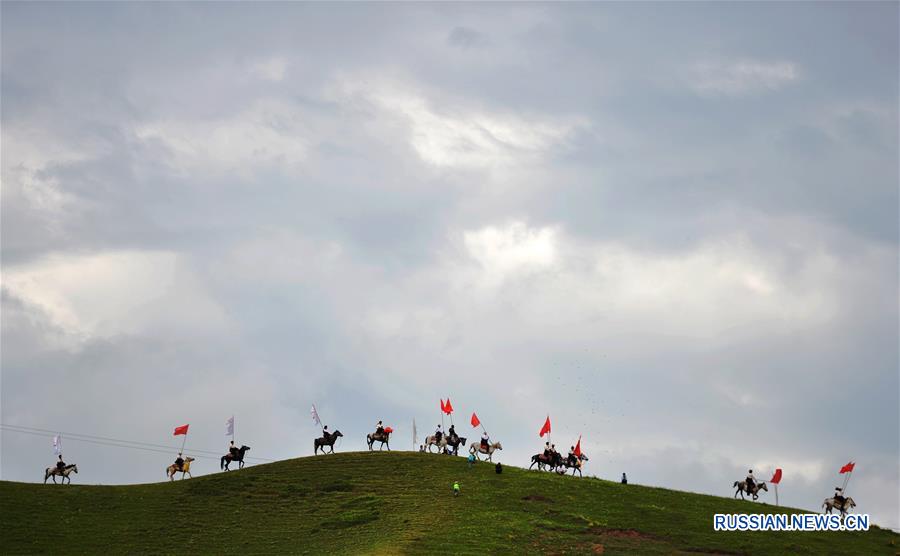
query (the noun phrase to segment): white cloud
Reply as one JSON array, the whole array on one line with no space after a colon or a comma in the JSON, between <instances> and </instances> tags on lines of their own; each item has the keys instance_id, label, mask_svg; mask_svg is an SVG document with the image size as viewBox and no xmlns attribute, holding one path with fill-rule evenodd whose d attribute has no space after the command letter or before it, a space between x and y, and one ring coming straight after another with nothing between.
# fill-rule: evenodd
<instances>
[{"instance_id":1,"label":"white cloud","mask_svg":"<svg viewBox=\"0 0 900 556\"><path fill-rule=\"evenodd\" d=\"M735 96L756 94L779 89L799 79L799 71L793 63L785 61L769 62L750 60L742 60L734 62L701 62L692 67L691 85L697 93L706 96L722 95Z\"/></svg>"},{"instance_id":2,"label":"white cloud","mask_svg":"<svg viewBox=\"0 0 900 556\"><path fill-rule=\"evenodd\" d=\"M261 79L274 82L281 82L285 77L287 70L287 60L280 57L276 57L254 64L251 68L251 73Z\"/></svg>"},{"instance_id":3,"label":"white cloud","mask_svg":"<svg viewBox=\"0 0 900 556\"><path fill-rule=\"evenodd\" d=\"M507 113L467 107L457 99L440 98L436 95L429 95L413 85L382 79L346 78L340 81L332 95L345 102L361 98L392 118L398 119L407 127L409 144L422 160L437 167L472 169L505 166L537 161L554 149L562 148L571 133L584 124L584 120L576 117L562 118L538 114L523 114Z\"/></svg>"},{"instance_id":4,"label":"white cloud","mask_svg":"<svg viewBox=\"0 0 900 556\"><path fill-rule=\"evenodd\" d=\"M173 170L185 177L200 175L205 176L237 175L246 178L263 169L270 168L293 170L303 164L307 156L308 142L302 116L298 109L283 101L263 100L254 104L244 111L227 118L194 121L176 120L166 120L144 123L135 130L137 137L145 141L159 141L171 151Z\"/></svg>"}]
</instances>

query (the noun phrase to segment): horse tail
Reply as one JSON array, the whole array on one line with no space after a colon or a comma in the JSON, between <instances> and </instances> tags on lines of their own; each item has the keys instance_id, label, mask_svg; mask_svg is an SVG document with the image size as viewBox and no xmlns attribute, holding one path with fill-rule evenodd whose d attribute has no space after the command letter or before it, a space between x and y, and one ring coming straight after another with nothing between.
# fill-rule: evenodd
<instances>
[{"instance_id":1,"label":"horse tail","mask_svg":"<svg viewBox=\"0 0 900 556\"><path fill-rule=\"evenodd\" d=\"M735 481L733 485L734 488L738 487L739 483L739 481Z\"/></svg>"}]
</instances>

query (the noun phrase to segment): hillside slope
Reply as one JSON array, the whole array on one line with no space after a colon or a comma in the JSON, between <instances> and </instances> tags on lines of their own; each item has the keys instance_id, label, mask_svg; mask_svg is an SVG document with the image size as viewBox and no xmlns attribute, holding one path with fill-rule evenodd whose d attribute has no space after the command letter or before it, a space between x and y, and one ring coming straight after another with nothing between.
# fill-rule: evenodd
<instances>
[{"instance_id":1,"label":"hillside slope","mask_svg":"<svg viewBox=\"0 0 900 556\"><path fill-rule=\"evenodd\" d=\"M490 464L481 463L468 470L465 459L423 454L375 452L301 458L171 483L122 486L61 486L0 482L0 550L4 553L327 553L476 553L519 553L529 549L562 553L614 553L839 554L894 554L900 547L900 535L876 528L864 533L713 533L712 513L772 511L774 507L710 496L507 468L497 476ZM453 480L461 481L462 495L454 499L449 488Z\"/></svg>"}]
</instances>

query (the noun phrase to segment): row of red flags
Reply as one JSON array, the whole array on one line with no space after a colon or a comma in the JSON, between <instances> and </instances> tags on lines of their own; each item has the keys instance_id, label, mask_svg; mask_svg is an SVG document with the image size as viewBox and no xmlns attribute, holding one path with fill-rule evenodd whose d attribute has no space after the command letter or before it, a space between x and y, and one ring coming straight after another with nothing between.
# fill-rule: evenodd
<instances>
[{"instance_id":1,"label":"row of red flags","mask_svg":"<svg viewBox=\"0 0 900 556\"><path fill-rule=\"evenodd\" d=\"M440 399L440 408L442 412L449 415L453 413L454 409L453 408L449 398L445 399L447 400ZM475 412L473 412L470 421L472 427L475 428L481 425L481 423L477 416Z\"/></svg>"}]
</instances>

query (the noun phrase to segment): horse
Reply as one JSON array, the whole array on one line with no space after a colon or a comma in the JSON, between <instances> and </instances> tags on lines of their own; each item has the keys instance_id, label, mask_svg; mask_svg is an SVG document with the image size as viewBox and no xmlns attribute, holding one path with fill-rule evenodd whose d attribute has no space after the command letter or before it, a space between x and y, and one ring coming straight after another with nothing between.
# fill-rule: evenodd
<instances>
[{"instance_id":1,"label":"horse","mask_svg":"<svg viewBox=\"0 0 900 556\"><path fill-rule=\"evenodd\" d=\"M338 437L343 437L342 433L338 430L335 430L335 432L328 435L328 438L324 437L316 438L314 441L314 455L317 455L319 449L321 448L323 452L323 456L326 453L324 447L326 446L330 447L330 453L334 453L334 449L333 447Z\"/></svg>"},{"instance_id":2,"label":"horse","mask_svg":"<svg viewBox=\"0 0 900 556\"><path fill-rule=\"evenodd\" d=\"M239 464L239 469L242 469L244 465L244 458L245 452L250 450L250 446L242 445L238 452L237 456L235 457L230 453L227 454L221 457L220 464L220 469L229 470L229 464L233 461L237 461Z\"/></svg>"},{"instance_id":3,"label":"horse","mask_svg":"<svg viewBox=\"0 0 900 556\"><path fill-rule=\"evenodd\" d=\"M536 463L539 470L543 471L545 466L549 466L551 471L555 470L557 467L562 465L561 459L561 455L557 453L547 457L542 453L532 456L531 460L531 464L528 469L531 470Z\"/></svg>"},{"instance_id":4,"label":"horse","mask_svg":"<svg viewBox=\"0 0 900 556\"><path fill-rule=\"evenodd\" d=\"M61 484L66 484L66 480L71 483L70 473L74 471L77 475L78 471L76 463L64 466L66 467L62 470L55 466L46 468L44 482L45 485L48 478L52 478L54 483L57 484L55 477L58 475L62 477Z\"/></svg>"},{"instance_id":5,"label":"horse","mask_svg":"<svg viewBox=\"0 0 900 556\"><path fill-rule=\"evenodd\" d=\"M761 482L755 483L752 491L747 489L746 481L735 481L733 485L736 488L735 499L740 492L742 500L744 499L744 493L751 495L754 501L758 499L758 492L761 490L768 491L767 487L765 482Z\"/></svg>"},{"instance_id":6,"label":"horse","mask_svg":"<svg viewBox=\"0 0 900 556\"><path fill-rule=\"evenodd\" d=\"M562 466L566 469L564 469L563 473L566 473L568 468L572 468L572 474L574 477L576 470L581 478L583 477L582 473L582 469L584 462L589 461L588 455L582 453L578 456L576 456L576 461L575 465L571 465L568 458L562 460Z\"/></svg>"},{"instance_id":7,"label":"horse","mask_svg":"<svg viewBox=\"0 0 900 556\"><path fill-rule=\"evenodd\" d=\"M850 509L856 507L855 501L850 497L846 497L840 507L836 503L834 498L826 498L823 503L824 513L831 514L833 509L837 508L840 512L842 520Z\"/></svg>"},{"instance_id":8,"label":"horse","mask_svg":"<svg viewBox=\"0 0 900 556\"><path fill-rule=\"evenodd\" d=\"M434 435L426 437L425 446L431 454L431 446L437 446L439 451L438 453L442 453L447 446L451 446L453 455L458 455L458 450L460 445L464 446L466 442L466 438L455 435L452 439L446 434L442 435L441 442L437 442Z\"/></svg>"},{"instance_id":9,"label":"horse","mask_svg":"<svg viewBox=\"0 0 900 556\"><path fill-rule=\"evenodd\" d=\"M192 478L190 471L191 462L196 459L192 457L186 457L183 465L181 469L177 468L174 463L170 465L166 468L166 473L170 481L174 481L174 476L178 471L182 472L182 481L184 478L185 473Z\"/></svg>"},{"instance_id":10,"label":"horse","mask_svg":"<svg viewBox=\"0 0 900 556\"><path fill-rule=\"evenodd\" d=\"M390 432L385 432L381 434L375 433L371 433L367 434L367 444L370 451L373 451L373 445L375 441L381 442L379 449L380 451L386 445L390 452L389 441Z\"/></svg>"},{"instance_id":11,"label":"horse","mask_svg":"<svg viewBox=\"0 0 900 556\"><path fill-rule=\"evenodd\" d=\"M470 444L469 452L475 455L480 460L478 456L479 453L488 455L487 461L492 461L492 455L494 451L498 450L502 450L502 446L500 442L496 442L489 445L487 449L482 448L481 442L474 442Z\"/></svg>"}]
</instances>

